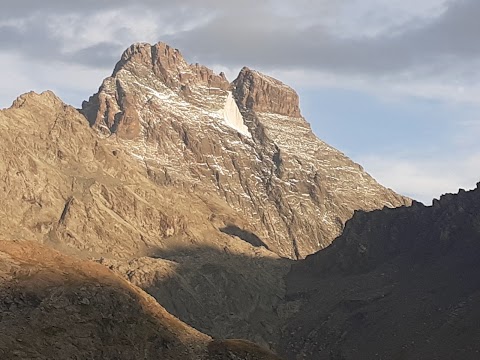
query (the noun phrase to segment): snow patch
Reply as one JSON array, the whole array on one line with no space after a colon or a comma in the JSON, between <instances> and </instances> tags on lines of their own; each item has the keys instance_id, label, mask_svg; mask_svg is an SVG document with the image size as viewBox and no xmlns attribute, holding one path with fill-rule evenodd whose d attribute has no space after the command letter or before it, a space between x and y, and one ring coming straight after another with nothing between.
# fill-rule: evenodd
<instances>
[{"instance_id":1,"label":"snow patch","mask_svg":"<svg viewBox=\"0 0 480 360\"><path fill-rule=\"evenodd\" d=\"M251 136L247 127L244 125L243 118L230 91L228 91L228 95L223 109L218 112L223 118L226 124L246 136Z\"/></svg>"}]
</instances>

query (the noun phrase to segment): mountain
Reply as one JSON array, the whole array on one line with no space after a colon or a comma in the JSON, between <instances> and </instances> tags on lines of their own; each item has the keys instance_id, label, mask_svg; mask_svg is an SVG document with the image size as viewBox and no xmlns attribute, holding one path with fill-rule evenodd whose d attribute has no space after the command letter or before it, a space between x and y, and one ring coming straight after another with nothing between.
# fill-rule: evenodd
<instances>
[{"instance_id":1,"label":"mountain","mask_svg":"<svg viewBox=\"0 0 480 360\"><path fill-rule=\"evenodd\" d=\"M294 265L287 279L287 300L301 309L290 319L284 333L282 353L293 359L296 355L306 359L478 359L480 351L480 238L480 182L476 189L468 192L462 190L457 195L447 194L428 207L416 202L410 207L356 213L347 223L343 234L329 247Z\"/></svg>"},{"instance_id":2,"label":"mountain","mask_svg":"<svg viewBox=\"0 0 480 360\"><path fill-rule=\"evenodd\" d=\"M150 178L158 184L184 188L218 195L248 223L247 231L254 233L268 249L280 255L295 259L304 257L328 245L341 231L346 220L358 209L368 210L410 204L409 200L380 185L357 164L316 137L300 112L298 96L294 90L277 80L244 67L237 78L230 85L223 74L217 75L211 70L198 64L189 65L178 50L163 43L153 44L135 44L125 51L111 76L104 80L98 92L82 105L82 110L92 126L106 135L114 138L129 153L143 163L148 170Z\"/></svg>"},{"instance_id":3,"label":"mountain","mask_svg":"<svg viewBox=\"0 0 480 360\"><path fill-rule=\"evenodd\" d=\"M13 241L0 241L0 280L1 312L0 333L0 354L2 359L139 359L206 360L227 359L274 360L279 358L253 344L243 341L216 341L186 325L168 313L151 297L125 280L115 275L105 267L90 261L83 261L63 255L37 243Z\"/></svg>"},{"instance_id":4,"label":"mountain","mask_svg":"<svg viewBox=\"0 0 480 360\"><path fill-rule=\"evenodd\" d=\"M65 104L50 91L39 94L31 93L20 96L9 110L0 111L0 172L2 176L0 180L0 240L33 240L67 254L84 259L93 259L109 267L150 293L170 312L203 332L218 338L245 338L255 340L265 345L279 337L277 307L285 293L283 277L289 271L290 261L279 257L259 244L255 246L239 238L261 241L244 229L249 225L218 196L173 186L158 185L152 181L145 165L127 153L123 145L109 139L101 139L77 110Z\"/></svg>"},{"instance_id":5,"label":"mountain","mask_svg":"<svg viewBox=\"0 0 480 360\"><path fill-rule=\"evenodd\" d=\"M356 209L370 210L411 204L409 200L380 185L357 164L316 137L300 113L298 96L289 86L256 71L244 68L232 83L202 65L188 65L178 50L161 43L155 45L135 44L125 51L111 76L105 79L98 92L85 102L80 111L65 104L52 92L22 94L10 108L0 112L0 240L11 241L30 240L82 261L94 261L127 280L148 293L171 314L203 333L216 339L248 339L270 349L281 348L284 326L300 312L301 302L288 301L286 277L295 259L300 259L330 244ZM209 345L218 353L243 350L242 342L219 342ZM56 282L48 291L75 291ZM23 268L41 269L48 265L24 263ZM115 327L130 323L128 317L119 317ZM19 313L19 324L24 324L26 313Z\"/></svg>"}]
</instances>

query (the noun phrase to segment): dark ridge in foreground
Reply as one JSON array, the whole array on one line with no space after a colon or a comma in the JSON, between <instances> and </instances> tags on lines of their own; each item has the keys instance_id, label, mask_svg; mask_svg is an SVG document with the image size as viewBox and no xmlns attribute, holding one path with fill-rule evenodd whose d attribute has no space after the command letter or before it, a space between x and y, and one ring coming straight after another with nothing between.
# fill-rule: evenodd
<instances>
[{"instance_id":1,"label":"dark ridge in foreground","mask_svg":"<svg viewBox=\"0 0 480 360\"><path fill-rule=\"evenodd\" d=\"M294 266L287 280L287 299L302 302L301 310L290 320L284 335L284 351L292 359L299 354L309 359L479 359L480 354L480 182L476 189L468 192L461 190L458 195L446 194L429 207L416 203L411 207L378 210L369 213L357 212L347 224L343 233L330 247L311 256Z\"/></svg>"}]
</instances>

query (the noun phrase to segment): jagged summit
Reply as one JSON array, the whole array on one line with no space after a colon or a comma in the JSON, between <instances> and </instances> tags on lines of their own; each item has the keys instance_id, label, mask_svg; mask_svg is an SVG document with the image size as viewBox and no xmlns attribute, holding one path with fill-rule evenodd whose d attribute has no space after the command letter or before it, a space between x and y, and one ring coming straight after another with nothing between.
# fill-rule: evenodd
<instances>
[{"instance_id":1,"label":"jagged summit","mask_svg":"<svg viewBox=\"0 0 480 360\"><path fill-rule=\"evenodd\" d=\"M215 95L223 97L220 101L224 107L217 105L216 112L221 116L226 124L243 134L249 136L248 130L233 98L246 110L276 114L295 117L301 117L299 105L299 97L293 89L278 80L246 67L241 70L237 78L230 84L223 73L217 74L212 70L198 63L188 64L179 50L159 41L155 46L147 43L137 43L132 45L124 51L112 74L111 79L115 79L117 106L108 99L98 94L82 104L83 111L92 125L125 138L132 139L140 136L141 128L141 122L129 108L133 100L125 89L125 83L121 81L123 72L128 73L139 79L139 83L149 82L155 80L171 90L182 99L195 105L202 107L205 95ZM161 86L154 86L149 89L156 95L162 91ZM103 87L113 87L112 83L107 79L100 89L100 94ZM101 110L99 115L97 108Z\"/></svg>"},{"instance_id":2,"label":"jagged summit","mask_svg":"<svg viewBox=\"0 0 480 360\"><path fill-rule=\"evenodd\" d=\"M223 90L234 90L237 99L246 109L261 112L269 112L287 116L300 117L299 98L294 90L280 81L258 71L243 67L235 80L230 84L226 78L224 73L216 74L210 69L197 63L193 64L188 64L179 50L162 42L152 45L145 43L137 43L132 45L124 51L119 62L115 66L112 76L115 77L119 71L124 70L131 71L140 76L148 75L140 70L142 65L152 70L154 74L173 90L182 92L185 96L191 92L190 87L200 85L207 86L213 90L217 88Z\"/></svg>"},{"instance_id":3,"label":"jagged summit","mask_svg":"<svg viewBox=\"0 0 480 360\"><path fill-rule=\"evenodd\" d=\"M40 93L33 91L28 92L20 95L14 100L10 109L18 109L22 107L26 104L48 103L51 104L63 104L62 100L55 94L52 91L48 90Z\"/></svg>"},{"instance_id":4,"label":"jagged summit","mask_svg":"<svg viewBox=\"0 0 480 360\"><path fill-rule=\"evenodd\" d=\"M142 65L152 70L154 74L174 90L179 90L187 92L190 85L202 85L226 90L231 86L223 73L216 74L210 69L204 66L198 64L188 64L185 60L180 51L162 42L153 45L146 43L137 43L132 45L124 51L120 60L115 67L112 77L123 69L135 72L139 75L145 75L137 66Z\"/></svg>"},{"instance_id":5,"label":"jagged summit","mask_svg":"<svg viewBox=\"0 0 480 360\"><path fill-rule=\"evenodd\" d=\"M259 112L273 113L286 116L297 117L301 117L299 102L299 98L296 92L291 88L278 80L251 69L243 67L238 76L232 83L237 100L245 109L251 110Z\"/></svg>"}]
</instances>

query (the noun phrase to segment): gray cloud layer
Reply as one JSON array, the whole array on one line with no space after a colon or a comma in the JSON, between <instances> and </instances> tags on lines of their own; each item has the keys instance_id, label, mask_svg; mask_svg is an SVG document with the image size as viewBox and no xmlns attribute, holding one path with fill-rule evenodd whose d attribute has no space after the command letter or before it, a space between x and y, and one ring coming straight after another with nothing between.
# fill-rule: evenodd
<instances>
[{"instance_id":1,"label":"gray cloud layer","mask_svg":"<svg viewBox=\"0 0 480 360\"><path fill-rule=\"evenodd\" d=\"M375 74L403 71L417 67L429 67L435 64L449 63L459 59L477 59L480 54L480 43L476 38L480 31L480 22L477 17L480 12L480 2L475 0L461 0L452 3L445 13L433 21L393 35L387 33L374 37L340 38L320 24L313 24L305 28L300 28L294 23L302 19L293 19L289 21L275 22L265 25L263 14L252 15L235 22L227 16L218 17L201 27L171 36L172 42L209 61L220 59L229 64L240 65L246 63L260 66L293 68L297 67L329 71L352 72Z\"/></svg>"},{"instance_id":2,"label":"gray cloud layer","mask_svg":"<svg viewBox=\"0 0 480 360\"><path fill-rule=\"evenodd\" d=\"M412 68L429 68L433 65L451 64L457 59L477 59L480 54L480 43L476 39L476 34L480 33L480 23L476 17L480 12L480 2L475 0L449 1L447 11L432 20L417 21L394 32L385 32L373 37L343 37L336 33L334 27L325 25L321 15L335 16L334 9L324 1L298 0L295 8L290 1L246 1L242 2L216 1L183 1L181 6L169 1L142 0L137 2L134 9L128 1L88 0L73 2L49 0L42 1L24 0L8 2L7 10L0 13L0 45L3 51L14 51L28 57L34 57L38 61L66 61L96 67L111 68L123 49L131 42L142 40L154 41L164 40L180 48L189 55L208 63L217 63L237 67L243 65L288 69L301 68L350 73L383 74L408 70ZM96 15L98 19L90 25L98 28L98 32L102 32L102 13L113 12L119 22L111 24L116 35L86 44L73 51L64 51L65 43L73 40L64 38L55 33L51 20L64 18L67 24L71 15L72 26L82 32L81 24ZM133 30L134 26L122 24L133 9L141 21L141 13L158 20L158 25L147 38L140 38ZM349 0L343 0L347 6Z\"/></svg>"}]
</instances>

